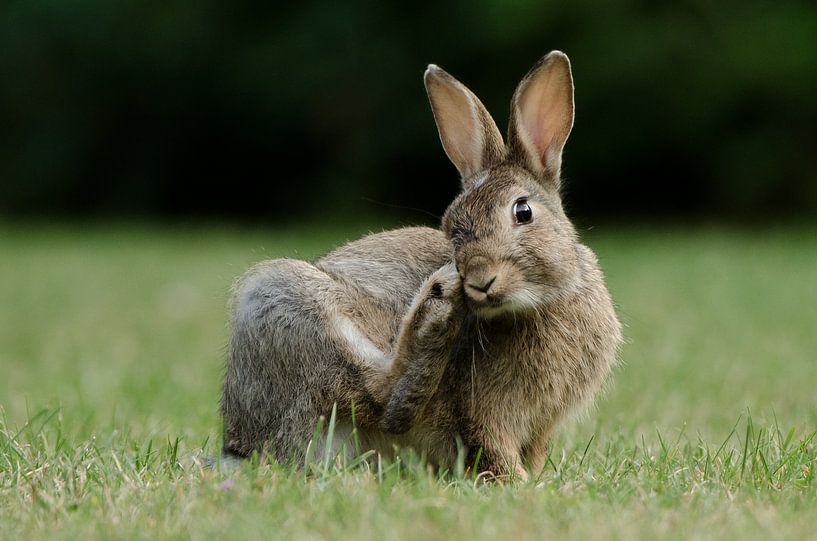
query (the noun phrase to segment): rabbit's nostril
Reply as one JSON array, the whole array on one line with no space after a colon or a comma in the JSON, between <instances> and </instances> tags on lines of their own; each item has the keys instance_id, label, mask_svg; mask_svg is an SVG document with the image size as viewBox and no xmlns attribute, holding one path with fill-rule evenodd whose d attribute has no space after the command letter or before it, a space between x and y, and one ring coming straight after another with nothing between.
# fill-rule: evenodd
<instances>
[{"instance_id":1,"label":"rabbit's nostril","mask_svg":"<svg viewBox=\"0 0 817 541\"><path fill-rule=\"evenodd\" d=\"M479 282L469 281L466 285L471 288L483 293L487 294L495 280L496 280L496 276L494 276L481 283Z\"/></svg>"}]
</instances>

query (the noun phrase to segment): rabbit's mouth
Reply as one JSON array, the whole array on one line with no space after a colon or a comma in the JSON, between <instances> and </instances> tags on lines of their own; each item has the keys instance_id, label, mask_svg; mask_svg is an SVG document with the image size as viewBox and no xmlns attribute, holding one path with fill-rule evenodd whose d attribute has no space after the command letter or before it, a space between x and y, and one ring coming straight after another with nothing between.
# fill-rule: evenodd
<instances>
[{"instance_id":1,"label":"rabbit's mouth","mask_svg":"<svg viewBox=\"0 0 817 541\"><path fill-rule=\"evenodd\" d=\"M492 294L488 294L476 292L470 292L466 285L466 296L468 304L473 312L478 316L484 318L491 318L505 314L521 311L525 308L522 303L516 302L514 296Z\"/></svg>"},{"instance_id":2,"label":"rabbit's mouth","mask_svg":"<svg viewBox=\"0 0 817 541\"><path fill-rule=\"evenodd\" d=\"M497 308L504 304L505 297L501 283L498 283L497 275L476 281L471 279L464 280L464 289L466 297L473 308Z\"/></svg>"},{"instance_id":3,"label":"rabbit's mouth","mask_svg":"<svg viewBox=\"0 0 817 541\"><path fill-rule=\"evenodd\" d=\"M485 309L490 310L502 309L507 304L505 298L502 298L491 295L483 295L481 299L476 299L468 293L469 302L474 310L480 311Z\"/></svg>"},{"instance_id":4,"label":"rabbit's mouth","mask_svg":"<svg viewBox=\"0 0 817 541\"><path fill-rule=\"evenodd\" d=\"M480 318L486 319L490 319L496 317L506 314L511 313L513 310L504 304L500 304L491 306L482 306L475 309L476 315Z\"/></svg>"}]
</instances>

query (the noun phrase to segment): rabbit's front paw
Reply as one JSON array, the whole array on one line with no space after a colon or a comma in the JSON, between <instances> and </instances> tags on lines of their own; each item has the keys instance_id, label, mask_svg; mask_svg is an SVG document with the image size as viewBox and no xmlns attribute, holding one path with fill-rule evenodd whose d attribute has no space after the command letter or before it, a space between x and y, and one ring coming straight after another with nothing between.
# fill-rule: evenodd
<instances>
[{"instance_id":1,"label":"rabbit's front paw","mask_svg":"<svg viewBox=\"0 0 817 541\"><path fill-rule=\"evenodd\" d=\"M455 304L461 303L462 299L462 284L460 276L453 263L448 263L433 273L428 279L429 289L429 297L434 299L447 300Z\"/></svg>"},{"instance_id":2,"label":"rabbit's front paw","mask_svg":"<svg viewBox=\"0 0 817 541\"><path fill-rule=\"evenodd\" d=\"M437 334L450 332L458 327L464 311L464 304L462 296L462 285L460 277L454 265L448 264L439 269L428 278L426 285L426 293L422 308L423 330L433 332Z\"/></svg>"}]
</instances>

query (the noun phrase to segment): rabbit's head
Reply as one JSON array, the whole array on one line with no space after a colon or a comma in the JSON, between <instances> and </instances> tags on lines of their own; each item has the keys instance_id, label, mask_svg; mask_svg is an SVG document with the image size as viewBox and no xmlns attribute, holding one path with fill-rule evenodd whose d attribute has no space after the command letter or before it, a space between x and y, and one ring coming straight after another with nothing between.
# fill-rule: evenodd
<instances>
[{"instance_id":1,"label":"rabbit's head","mask_svg":"<svg viewBox=\"0 0 817 541\"><path fill-rule=\"evenodd\" d=\"M454 258L470 306L482 317L537 309L577 287L579 271L575 229L563 211L559 190L562 149L574 123L573 86L569 60L562 52L554 51L542 58L520 82L513 96L507 146L494 122L478 98L461 83L437 66L431 65L425 73L425 84L445 151L462 176L463 190L445 212L442 226L454 245Z\"/></svg>"}]
</instances>

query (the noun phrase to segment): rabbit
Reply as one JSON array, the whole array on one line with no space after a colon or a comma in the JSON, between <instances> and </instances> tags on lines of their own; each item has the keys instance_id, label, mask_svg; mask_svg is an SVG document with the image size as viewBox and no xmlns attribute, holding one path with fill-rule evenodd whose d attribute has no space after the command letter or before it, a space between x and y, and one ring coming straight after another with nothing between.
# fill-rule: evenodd
<instances>
[{"instance_id":1,"label":"rabbit","mask_svg":"<svg viewBox=\"0 0 817 541\"><path fill-rule=\"evenodd\" d=\"M569 58L555 50L538 61L519 84L513 96L507 145L481 101L464 85L436 65L429 65L423 78L444 150L459 172L463 189L442 216L441 228L412 227L372 234L340 247L314 262L278 258L257 264L236 282L229 352L221 404L225 453L243 458L256 451L302 465L318 419L336 409L337 427L333 441L350 437L353 425L360 446L389 456L394 448L412 447L437 465L453 465L458 452L467 451L466 463L500 478L524 477L545 467L550 437L564 418L590 404L616 363L622 338L621 326L593 251L579 242L575 228L565 214L560 195L562 151L574 121L573 81Z\"/></svg>"}]
</instances>

